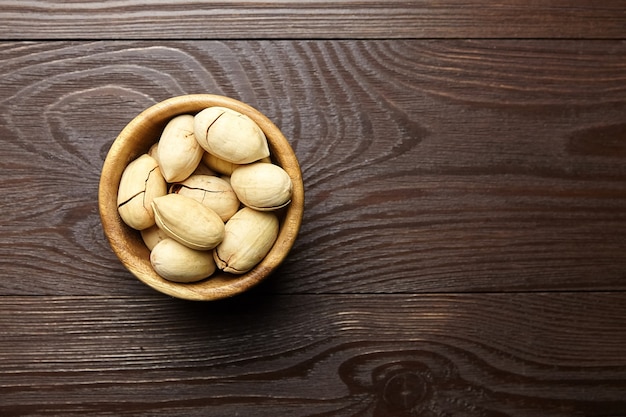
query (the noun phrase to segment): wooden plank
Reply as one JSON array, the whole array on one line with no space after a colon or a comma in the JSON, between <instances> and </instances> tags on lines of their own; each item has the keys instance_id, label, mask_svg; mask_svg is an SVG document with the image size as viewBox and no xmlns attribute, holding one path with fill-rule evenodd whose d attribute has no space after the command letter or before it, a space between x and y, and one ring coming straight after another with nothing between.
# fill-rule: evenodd
<instances>
[{"instance_id":1,"label":"wooden plank","mask_svg":"<svg viewBox=\"0 0 626 417\"><path fill-rule=\"evenodd\" d=\"M625 415L626 361L623 348L626 341L626 295L622 293L422 295L249 296L208 304L181 302L164 297L3 297L0 309L0 414L4 416L53 415L168 415L205 416L241 415L270 416L352 415L575 416Z\"/></svg>"},{"instance_id":2,"label":"wooden plank","mask_svg":"<svg viewBox=\"0 0 626 417\"><path fill-rule=\"evenodd\" d=\"M272 281L262 288L271 293L373 293L570 290L618 290L626 286L626 127L623 116L626 108L626 44L619 41L527 41L483 40L409 41L367 41L12 42L0 43L0 182L2 205L0 244L0 294L152 294L122 269L102 235L96 203L100 166L113 139L133 115L160 100L180 94L210 92L234 97L257 107L278 124L292 144L302 164L306 193L305 217L301 233L290 257Z\"/></svg>"},{"instance_id":3,"label":"wooden plank","mask_svg":"<svg viewBox=\"0 0 626 417\"><path fill-rule=\"evenodd\" d=\"M0 40L31 39L231 39L390 38L623 38L626 32L626 2L621 0L608 2L569 1L529 2L522 0L510 0L503 2L449 0L445 1L423 0L396 1L358 0L300 2L293 0L277 0L269 2L243 0L226 2L189 0L176 2L152 1L138 3L128 0L112 2L100 1L85 1L59 2L47 0L32 2L5 0L0 13Z\"/></svg>"}]
</instances>

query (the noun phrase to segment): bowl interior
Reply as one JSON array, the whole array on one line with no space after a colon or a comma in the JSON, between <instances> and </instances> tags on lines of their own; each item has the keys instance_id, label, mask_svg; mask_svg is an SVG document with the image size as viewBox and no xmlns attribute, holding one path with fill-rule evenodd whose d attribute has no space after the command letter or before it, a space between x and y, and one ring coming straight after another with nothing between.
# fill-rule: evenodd
<instances>
[{"instance_id":1,"label":"bowl interior","mask_svg":"<svg viewBox=\"0 0 626 417\"><path fill-rule=\"evenodd\" d=\"M302 220L304 201L304 191L300 167L292 148L279 129L266 117L253 107L234 99L217 95L199 94L175 97L156 104L139 114L122 130L112 145L103 164L99 187L99 209L104 232L115 254L126 268L137 278L154 289L174 297L192 300L214 300L233 296L255 286L277 268L284 259L295 242ZM163 279L153 270L149 260L149 251L141 239L140 233L123 223L117 211L117 193L123 171L130 162L142 154L147 152L151 145L157 142L164 127L171 118L181 114L194 114L209 106L227 107L247 115L258 124L267 137L273 162L282 167L289 175L293 183L292 203L280 213L280 228L278 238L267 256L253 270L241 275L232 275L218 271L206 280L193 283L176 283Z\"/></svg>"}]
</instances>

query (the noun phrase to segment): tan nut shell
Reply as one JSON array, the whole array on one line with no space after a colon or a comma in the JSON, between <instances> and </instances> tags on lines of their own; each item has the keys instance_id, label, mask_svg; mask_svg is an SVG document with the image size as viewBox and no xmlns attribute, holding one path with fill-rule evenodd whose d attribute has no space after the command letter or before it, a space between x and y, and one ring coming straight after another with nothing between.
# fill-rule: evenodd
<instances>
[{"instance_id":1,"label":"tan nut shell","mask_svg":"<svg viewBox=\"0 0 626 417\"><path fill-rule=\"evenodd\" d=\"M177 194L170 194L154 199L152 204L157 226L163 230L168 236L190 248L198 250L211 250L220 243L224 236L224 224L220 217L211 209L191 198Z\"/></svg>"},{"instance_id":2,"label":"tan nut shell","mask_svg":"<svg viewBox=\"0 0 626 417\"><path fill-rule=\"evenodd\" d=\"M158 142L156 142L149 148L148 152L147 152L149 156L153 157L157 162L158 164Z\"/></svg>"},{"instance_id":3,"label":"tan nut shell","mask_svg":"<svg viewBox=\"0 0 626 417\"><path fill-rule=\"evenodd\" d=\"M170 192L190 197L215 211L219 215L224 223L237 212L240 206L240 202L230 184L225 180L215 176L201 175L192 175L184 181L174 184L170 188Z\"/></svg>"},{"instance_id":4,"label":"tan nut shell","mask_svg":"<svg viewBox=\"0 0 626 417\"><path fill-rule=\"evenodd\" d=\"M186 114L171 119L165 127L159 140L157 151L157 158L163 175L167 182L174 182L181 181L191 175L198 165L204 152L195 138L194 133L194 116Z\"/></svg>"},{"instance_id":5,"label":"tan nut shell","mask_svg":"<svg viewBox=\"0 0 626 417\"><path fill-rule=\"evenodd\" d=\"M219 173L210 168L201 160L196 169L192 174L193 175L206 175L217 176L220 174ZM207 153L203 152L203 155Z\"/></svg>"},{"instance_id":6,"label":"tan nut shell","mask_svg":"<svg viewBox=\"0 0 626 417\"><path fill-rule=\"evenodd\" d=\"M218 268L233 274L242 274L250 270L264 258L272 247L278 235L279 223L274 213L258 211L245 207L240 210L226 223L224 239L213 251L214 259Z\"/></svg>"},{"instance_id":7,"label":"tan nut shell","mask_svg":"<svg viewBox=\"0 0 626 417\"><path fill-rule=\"evenodd\" d=\"M202 161L209 169L213 170L222 175L230 176L234 170L242 165L229 162L219 158L218 157L207 152L204 152L202 159ZM269 156L259 160L258 162L272 163L272 162Z\"/></svg>"},{"instance_id":8,"label":"tan nut shell","mask_svg":"<svg viewBox=\"0 0 626 417\"><path fill-rule=\"evenodd\" d=\"M156 224L148 228L140 231L141 236L144 243L149 250L151 250L161 241L169 237L156 225Z\"/></svg>"},{"instance_id":9,"label":"tan nut shell","mask_svg":"<svg viewBox=\"0 0 626 417\"><path fill-rule=\"evenodd\" d=\"M161 241L155 246L150 255L150 261L155 271L162 277L168 280L178 282L195 282L207 278L217 269L214 260L210 251L200 251L189 248L170 238Z\"/></svg>"},{"instance_id":10,"label":"tan nut shell","mask_svg":"<svg viewBox=\"0 0 626 417\"><path fill-rule=\"evenodd\" d=\"M242 166L236 169L231 176L230 181L232 187L240 201L247 206L259 210L274 210L286 206L290 201L292 193L292 181L286 171L277 165L260 162Z\"/></svg>"},{"instance_id":11,"label":"tan nut shell","mask_svg":"<svg viewBox=\"0 0 626 417\"><path fill-rule=\"evenodd\" d=\"M244 164L253 162L269 156L269 147L265 135L258 125L247 116L228 108L215 106L207 108L196 114L194 121L194 130L196 138L204 150L226 161L237 164Z\"/></svg>"},{"instance_id":12,"label":"tan nut shell","mask_svg":"<svg viewBox=\"0 0 626 417\"><path fill-rule=\"evenodd\" d=\"M123 221L129 226L135 229L140 230L145 229L155 224L154 216L151 204L154 198L165 195L167 191L167 186L165 181L161 174L159 167L156 160L147 154L144 154L139 157L128 164L121 177L117 198L118 211Z\"/></svg>"},{"instance_id":13,"label":"tan nut shell","mask_svg":"<svg viewBox=\"0 0 626 417\"><path fill-rule=\"evenodd\" d=\"M227 161L205 151L202 158L202 162L209 168L221 174L225 175L230 176L235 169L240 166L240 164L236 164Z\"/></svg>"}]
</instances>

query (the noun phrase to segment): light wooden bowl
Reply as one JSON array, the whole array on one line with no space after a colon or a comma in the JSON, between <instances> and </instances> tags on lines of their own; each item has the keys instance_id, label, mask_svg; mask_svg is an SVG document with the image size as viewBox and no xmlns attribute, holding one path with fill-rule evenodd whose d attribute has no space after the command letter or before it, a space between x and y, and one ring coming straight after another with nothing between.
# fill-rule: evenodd
<instances>
[{"instance_id":1,"label":"light wooden bowl","mask_svg":"<svg viewBox=\"0 0 626 417\"><path fill-rule=\"evenodd\" d=\"M99 208L103 229L112 249L123 265L138 279L154 289L174 297L191 300L215 300L230 297L252 288L273 272L287 256L295 241L302 221L304 202L304 191L300 167L292 148L279 129L266 117L256 109L235 99L217 95L199 94L173 97L152 106L135 117L120 133L112 145L103 164L99 187ZM267 137L273 162L282 167L291 177L293 184L292 202L281 214L280 228L277 240L268 254L254 269L242 275L232 275L218 271L208 279L194 283L176 283L163 279L153 270L149 260L149 251L141 239L140 233L124 224L117 211L117 195L122 173L130 162L150 148L157 141L164 126L173 117L182 114L194 114L209 106L223 106L247 115L259 125Z\"/></svg>"}]
</instances>

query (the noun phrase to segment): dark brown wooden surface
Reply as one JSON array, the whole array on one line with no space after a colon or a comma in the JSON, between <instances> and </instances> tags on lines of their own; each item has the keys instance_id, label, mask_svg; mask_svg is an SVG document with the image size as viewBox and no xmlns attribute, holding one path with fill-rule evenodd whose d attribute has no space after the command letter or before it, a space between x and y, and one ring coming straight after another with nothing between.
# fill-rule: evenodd
<instances>
[{"instance_id":1,"label":"dark brown wooden surface","mask_svg":"<svg viewBox=\"0 0 626 417\"><path fill-rule=\"evenodd\" d=\"M130 0L108 1L68 1L40 0L36 1L4 0L0 12L0 37L7 39L126 39L237 38L241 39L380 38L532 38L621 39L626 29L626 0L595 2L584 0L554 0L539 2L531 2L524 0L489 1L435 0L322 0L306 1L288 0L258 1L252 0L218 1L195 0L171 1L154 0L141 2Z\"/></svg>"},{"instance_id":2,"label":"dark brown wooden surface","mask_svg":"<svg viewBox=\"0 0 626 417\"><path fill-rule=\"evenodd\" d=\"M483 3L460 9L454 2L183 3L85 2L13 2L3 3L0 18L0 416L117 415L176 416L626 416L626 22L623 3L552 2L531 7L522 2ZM136 113L165 98L188 93L217 93L245 101L268 115L289 139L302 165L306 196L304 224L290 257L272 278L246 295L214 303L185 302L160 295L134 279L115 258L102 233L96 202L100 167L114 137Z\"/></svg>"},{"instance_id":3,"label":"dark brown wooden surface","mask_svg":"<svg viewBox=\"0 0 626 417\"><path fill-rule=\"evenodd\" d=\"M84 297L32 296L4 297L0 320L11 332L3 336L1 346L12 345L11 362L3 358L1 415L148 415L221 416L227 415L352 416L456 415L461 416L593 416L622 415L626 407L626 359L623 351L626 298L620 293L531 294L394 295L253 295L214 304L187 303L148 295L117 297Z\"/></svg>"}]
</instances>

